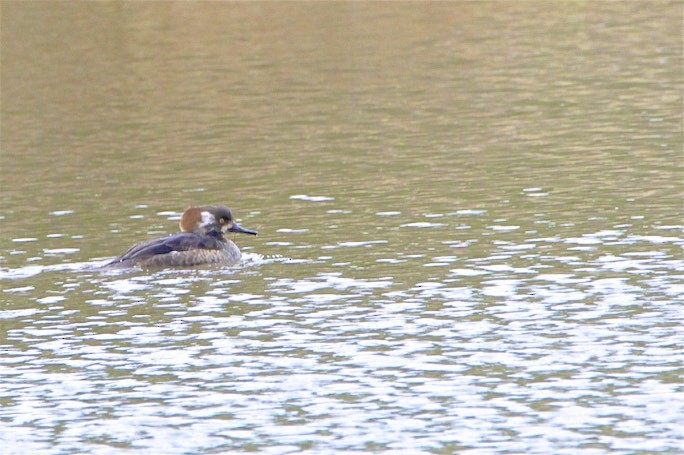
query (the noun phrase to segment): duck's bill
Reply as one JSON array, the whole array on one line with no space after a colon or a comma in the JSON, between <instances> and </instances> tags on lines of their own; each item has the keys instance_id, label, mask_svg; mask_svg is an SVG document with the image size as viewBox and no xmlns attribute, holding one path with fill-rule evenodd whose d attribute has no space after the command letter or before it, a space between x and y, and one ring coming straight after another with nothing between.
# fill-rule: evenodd
<instances>
[{"instance_id":1,"label":"duck's bill","mask_svg":"<svg viewBox=\"0 0 684 455\"><path fill-rule=\"evenodd\" d=\"M233 226L227 231L232 232L245 234L254 235L258 235L258 231L251 230L244 228L238 224L233 222Z\"/></svg>"}]
</instances>

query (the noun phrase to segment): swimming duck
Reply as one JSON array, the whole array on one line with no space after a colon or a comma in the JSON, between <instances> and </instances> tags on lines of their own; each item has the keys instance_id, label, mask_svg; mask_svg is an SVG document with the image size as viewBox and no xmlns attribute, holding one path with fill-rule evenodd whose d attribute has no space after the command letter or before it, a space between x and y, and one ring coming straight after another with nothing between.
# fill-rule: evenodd
<instances>
[{"instance_id":1,"label":"swimming duck","mask_svg":"<svg viewBox=\"0 0 684 455\"><path fill-rule=\"evenodd\" d=\"M233 241L225 239L224 234L230 232L257 235L256 231L243 228L233 220L233 215L228 208L221 206L190 207L184 211L179 224L181 233L136 244L105 266L173 267L191 266L216 263L229 265L239 262L242 253Z\"/></svg>"}]
</instances>

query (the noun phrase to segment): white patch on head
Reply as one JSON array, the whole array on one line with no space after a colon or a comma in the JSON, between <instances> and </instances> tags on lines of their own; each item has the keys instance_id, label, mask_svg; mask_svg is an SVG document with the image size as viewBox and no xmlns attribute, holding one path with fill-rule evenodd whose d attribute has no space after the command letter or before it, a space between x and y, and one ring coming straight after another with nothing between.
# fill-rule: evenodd
<instances>
[{"instance_id":1,"label":"white patch on head","mask_svg":"<svg viewBox=\"0 0 684 455\"><path fill-rule=\"evenodd\" d=\"M211 213L206 211L202 211L204 212L201 212L202 221L202 225L205 226L207 225L216 223L216 221L215 216Z\"/></svg>"}]
</instances>

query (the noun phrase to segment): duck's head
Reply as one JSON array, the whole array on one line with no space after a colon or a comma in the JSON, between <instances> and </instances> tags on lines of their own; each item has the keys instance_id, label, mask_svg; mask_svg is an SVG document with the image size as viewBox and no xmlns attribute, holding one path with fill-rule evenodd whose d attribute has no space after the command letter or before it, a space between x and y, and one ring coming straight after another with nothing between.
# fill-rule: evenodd
<instances>
[{"instance_id":1,"label":"duck's head","mask_svg":"<svg viewBox=\"0 0 684 455\"><path fill-rule=\"evenodd\" d=\"M222 206L204 206L200 207L193 207L186 209L181 218L179 225L182 232L190 232L198 234L207 234L211 232L223 234L229 232L257 235L256 231L246 229L242 227L234 221L231 211L227 208Z\"/></svg>"}]
</instances>

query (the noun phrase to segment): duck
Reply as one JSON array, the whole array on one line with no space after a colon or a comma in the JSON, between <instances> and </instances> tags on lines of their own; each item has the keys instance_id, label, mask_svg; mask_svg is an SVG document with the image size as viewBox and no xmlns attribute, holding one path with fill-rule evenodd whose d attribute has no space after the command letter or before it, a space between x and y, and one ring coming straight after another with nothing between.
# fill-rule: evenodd
<instances>
[{"instance_id":1,"label":"duck","mask_svg":"<svg viewBox=\"0 0 684 455\"><path fill-rule=\"evenodd\" d=\"M104 266L107 267L137 267L147 268L188 267L209 264L233 265L240 261L242 255L236 244L232 241L225 238L226 233L238 233L258 236L257 231L244 228L234 221L232 213L228 208L218 205L191 207L184 211L179 223L181 232L163 238L159 238L138 243L127 250L121 255Z\"/></svg>"}]
</instances>

